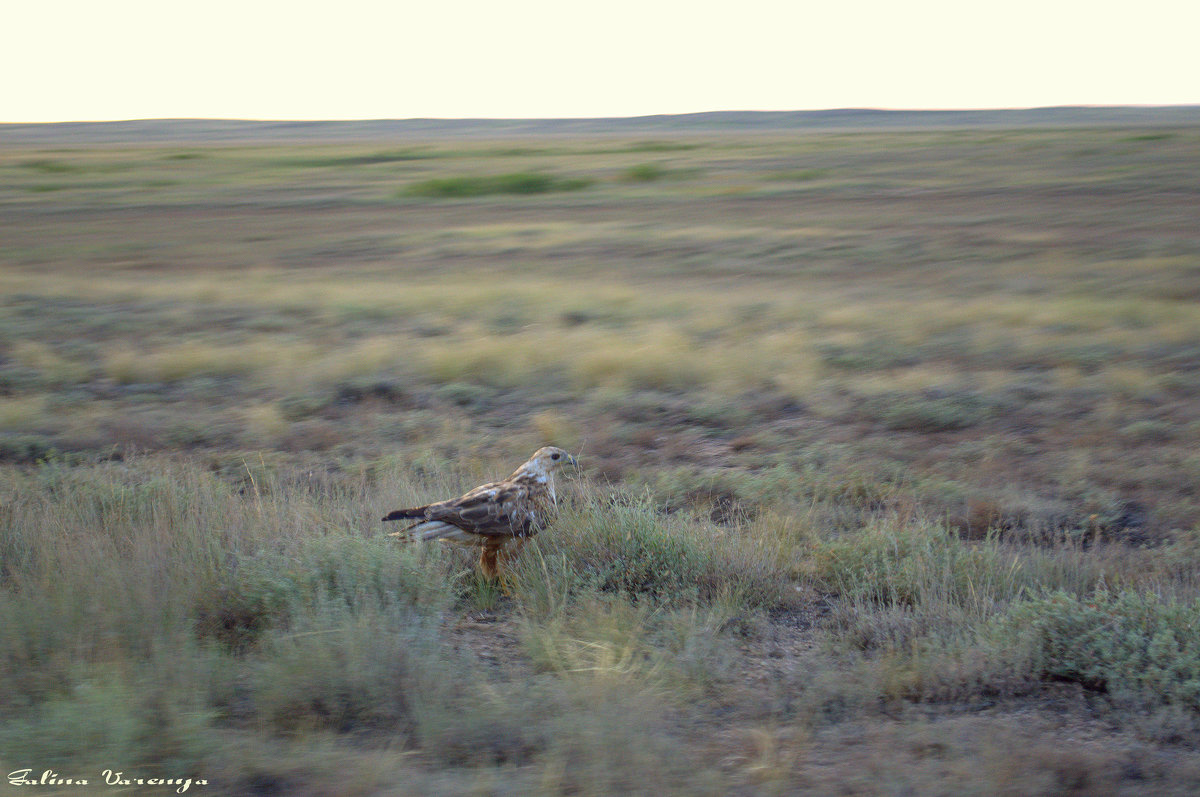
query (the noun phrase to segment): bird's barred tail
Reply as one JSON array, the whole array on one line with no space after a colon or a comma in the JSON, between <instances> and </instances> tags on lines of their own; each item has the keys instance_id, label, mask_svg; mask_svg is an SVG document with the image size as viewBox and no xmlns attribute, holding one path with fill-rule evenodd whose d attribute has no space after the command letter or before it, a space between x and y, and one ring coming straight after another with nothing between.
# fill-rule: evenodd
<instances>
[{"instance_id":1,"label":"bird's barred tail","mask_svg":"<svg viewBox=\"0 0 1200 797\"><path fill-rule=\"evenodd\" d=\"M424 518L425 507L413 508L394 510L382 518L383 522L405 519L415 519Z\"/></svg>"},{"instance_id":2,"label":"bird's barred tail","mask_svg":"<svg viewBox=\"0 0 1200 797\"><path fill-rule=\"evenodd\" d=\"M444 540L462 544L473 545L479 542L480 537L443 521L423 521L386 536L399 538L402 542L424 542L434 540Z\"/></svg>"}]
</instances>

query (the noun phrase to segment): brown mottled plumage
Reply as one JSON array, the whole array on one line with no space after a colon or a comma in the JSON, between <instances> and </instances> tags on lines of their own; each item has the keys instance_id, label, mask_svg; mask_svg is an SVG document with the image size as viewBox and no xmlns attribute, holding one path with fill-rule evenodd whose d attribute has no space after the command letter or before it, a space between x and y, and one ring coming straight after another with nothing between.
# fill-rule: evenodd
<instances>
[{"instance_id":1,"label":"brown mottled plumage","mask_svg":"<svg viewBox=\"0 0 1200 797\"><path fill-rule=\"evenodd\" d=\"M550 521L556 502L554 472L560 465L577 463L567 452L559 448L548 446L540 449L506 480L480 485L458 498L390 512L382 521L413 519L417 521L403 530L389 535L409 541L441 540L481 548L480 568L487 579L495 578L506 546L515 541L517 546L508 556L514 555L527 538L534 535Z\"/></svg>"}]
</instances>

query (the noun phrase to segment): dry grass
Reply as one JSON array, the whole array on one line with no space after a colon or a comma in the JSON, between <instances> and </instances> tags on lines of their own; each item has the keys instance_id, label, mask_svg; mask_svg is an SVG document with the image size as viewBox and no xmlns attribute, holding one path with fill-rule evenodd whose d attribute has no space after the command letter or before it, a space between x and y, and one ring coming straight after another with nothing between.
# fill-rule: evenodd
<instances>
[{"instance_id":1,"label":"dry grass","mask_svg":"<svg viewBox=\"0 0 1200 797\"><path fill-rule=\"evenodd\" d=\"M209 774L226 793L865 793L1193 793L1197 782L1194 632L1200 428L1200 275L1192 198L1200 141L1190 132L1083 130L722 136L678 142L554 141L156 148L0 149L0 627L0 763L70 771L119 761L165 774ZM390 507L444 497L501 475L546 441L571 447L590 472L568 489L559 521L524 552L504 592L469 575L470 559L439 548L389 546L376 521ZM556 194L419 197L410 189L449 175L563 174L591 180L586 189Z\"/></svg>"}]
</instances>

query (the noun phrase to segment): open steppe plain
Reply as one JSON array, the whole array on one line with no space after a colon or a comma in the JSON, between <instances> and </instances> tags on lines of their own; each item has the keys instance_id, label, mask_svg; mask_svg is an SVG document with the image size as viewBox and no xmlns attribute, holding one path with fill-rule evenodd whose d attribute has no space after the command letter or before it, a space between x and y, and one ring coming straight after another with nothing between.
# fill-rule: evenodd
<instances>
[{"instance_id":1,"label":"open steppe plain","mask_svg":"<svg viewBox=\"0 0 1200 797\"><path fill-rule=\"evenodd\" d=\"M1195 794L1200 773L1200 128L1143 126L520 135L369 140L0 143L0 770L91 779L55 793L106 793L105 768L129 777L208 780L190 791L214 794ZM459 551L387 541L379 518L390 508L448 497L508 472L546 442L571 449L584 467L567 482L559 519L526 549L503 589L479 579Z\"/></svg>"}]
</instances>

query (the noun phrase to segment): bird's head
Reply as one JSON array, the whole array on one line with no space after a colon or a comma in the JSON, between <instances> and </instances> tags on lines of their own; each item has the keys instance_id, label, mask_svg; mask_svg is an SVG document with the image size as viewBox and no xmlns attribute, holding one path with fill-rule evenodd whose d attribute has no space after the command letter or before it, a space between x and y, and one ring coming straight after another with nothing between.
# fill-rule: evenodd
<instances>
[{"instance_id":1,"label":"bird's head","mask_svg":"<svg viewBox=\"0 0 1200 797\"><path fill-rule=\"evenodd\" d=\"M545 482L556 470L565 465L578 466L577 460L566 451L560 448L552 446L546 446L537 450L518 470L513 476L522 475L531 476Z\"/></svg>"},{"instance_id":2,"label":"bird's head","mask_svg":"<svg viewBox=\"0 0 1200 797\"><path fill-rule=\"evenodd\" d=\"M566 451L560 448L552 446L544 446L534 453L528 462L537 462L546 472L550 472L564 465L578 466L577 460Z\"/></svg>"}]
</instances>

